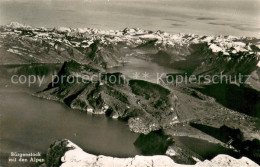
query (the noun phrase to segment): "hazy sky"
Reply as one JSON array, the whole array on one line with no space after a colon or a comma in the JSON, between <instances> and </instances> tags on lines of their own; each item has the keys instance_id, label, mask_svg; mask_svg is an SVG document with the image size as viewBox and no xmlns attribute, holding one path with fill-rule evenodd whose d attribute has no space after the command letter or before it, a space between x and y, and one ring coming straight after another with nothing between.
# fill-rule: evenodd
<instances>
[{"instance_id":1,"label":"hazy sky","mask_svg":"<svg viewBox=\"0 0 260 167\"><path fill-rule=\"evenodd\" d=\"M260 37L260 0L171 0L167 1L151 0L77 0L66 0L0 0L0 24L3 25L15 21L35 26L56 27L60 26L75 27L90 27L104 29L122 29L126 27L138 27L151 30L161 30L173 33L217 34L226 34L241 36L256 36Z\"/></svg>"}]
</instances>

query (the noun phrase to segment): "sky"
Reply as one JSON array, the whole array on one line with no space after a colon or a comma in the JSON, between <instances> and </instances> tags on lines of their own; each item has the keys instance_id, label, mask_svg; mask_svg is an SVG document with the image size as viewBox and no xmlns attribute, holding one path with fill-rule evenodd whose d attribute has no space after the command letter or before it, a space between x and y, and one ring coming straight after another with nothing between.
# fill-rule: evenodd
<instances>
[{"instance_id":1,"label":"sky","mask_svg":"<svg viewBox=\"0 0 260 167\"><path fill-rule=\"evenodd\" d=\"M247 36L260 37L260 0L167 0L108 0L23 0L0 0L0 24L4 25L14 21L34 26L47 27L58 27L63 26L67 27L80 28L86 27L104 29L124 29L126 26L132 28L137 27L149 30L160 30L172 33L190 33L208 35L213 34L224 35Z\"/></svg>"}]
</instances>

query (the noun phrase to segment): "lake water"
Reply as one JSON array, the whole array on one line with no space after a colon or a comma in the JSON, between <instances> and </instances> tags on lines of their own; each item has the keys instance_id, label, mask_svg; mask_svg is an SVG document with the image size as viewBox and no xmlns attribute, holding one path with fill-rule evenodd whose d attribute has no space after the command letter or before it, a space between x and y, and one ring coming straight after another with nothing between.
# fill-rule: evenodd
<instances>
[{"instance_id":1,"label":"lake water","mask_svg":"<svg viewBox=\"0 0 260 167\"><path fill-rule=\"evenodd\" d=\"M240 158L241 156L239 153L235 152L232 150L224 147L219 144L211 143L205 140L198 139L190 137L182 136L175 136L173 140L177 143L181 143L186 146L185 147L189 149L200 156L205 159L211 159L215 157L216 155L221 154L231 155L231 156L236 158Z\"/></svg>"},{"instance_id":2,"label":"lake water","mask_svg":"<svg viewBox=\"0 0 260 167\"><path fill-rule=\"evenodd\" d=\"M128 56L130 57L126 57L127 62L122 65L123 66L116 67L109 69L109 72L117 72L119 71L126 76L127 76L133 79L145 80L151 82L155 83L159 83L159 79L167 76L165 75L171 73L171 74L178 73L182 72L182 71L172 68L161 66L154 62L147 60L142 59L134 56Z\"/></svg>"},{"instance_id":3,"label":"lake water","mask_svg":"<svg viewBox=\"0 0 260 167\"><path fill-rule=\"evenodd\" d=\"M122 157L127 156L133 156L139 153L133 144L138 135L130 132L126 122L116 121L108 118L103 115L91 115L73 110L62 104L52 101L42 99L31 96L30 93L23 90L9 88L0 88L1 127L1 151L9 153L12 151L35 151L46 152L51 143L56 140L66 138L76 143L85 150L92 153L118 156Z\"/></svg>"},{"instance_id":4,"label":"lake water","mask_svg":"<svg viewBox=\"0 0 260 167\"><path fill-rule=\"evenodd\" d=\"M4 25L14 21L34 26L57 27L61 26L70 27L86 27L104 29L123 29L126 27L137 27L149 30L162 30L171 33L191 33L207 35L210 34L217 34L243 36L247 36L260 37L260 12L259 8L260 4L260 0L195 0L142 0L138 1L134 0L11 0L0 0L0 24Z\"/></svg>"}]
</instances>

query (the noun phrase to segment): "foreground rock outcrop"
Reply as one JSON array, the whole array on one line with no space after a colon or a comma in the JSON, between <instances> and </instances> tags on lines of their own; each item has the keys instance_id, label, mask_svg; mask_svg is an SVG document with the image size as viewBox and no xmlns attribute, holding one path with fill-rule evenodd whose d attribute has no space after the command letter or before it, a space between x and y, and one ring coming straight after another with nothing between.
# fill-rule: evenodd
<instances>
[{"instance_id":1,"label":"foreground rock outcrop","mask_svg":"<svg viewBox=\"0 0 260 167\"><path fill-rule=\"evenodd\" d=\"M48 151L46 159L46 163L42 166L50 166L54 167L58 166L63 167L87 167L91 166L96 167L108 167L115 166L121 167L125 166L132 167L179 167L177 166L183 167L187 166L193 167L191 166L198 167L233 167L258 167L258 165L249 159L245 157L238 159L233 158L227 155L219 155L211 160L207 160L202 162L199 162L194 165L184 165L175 163L172 159L167 156L162 155L150 156L136 156L132 158L117 158L106 156L100 155L98 156L84 152L80 147L68 140L57 141L52 144Z\"/></svg>"}]
</instances>

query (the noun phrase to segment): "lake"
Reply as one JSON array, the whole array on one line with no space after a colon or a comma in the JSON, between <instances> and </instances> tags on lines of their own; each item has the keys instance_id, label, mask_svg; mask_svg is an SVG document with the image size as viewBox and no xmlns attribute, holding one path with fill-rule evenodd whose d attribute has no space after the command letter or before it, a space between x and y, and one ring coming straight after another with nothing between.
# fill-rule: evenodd
<instances>
[{"instance_id":1,"label":"lake","mask_svg":"<svg viewBox=\"0 0 260 167\"><path fill-rule=\"evenodd\" d=\"M82 148L90 153L110 155L122 157L135 156L133 155L140 154L133 144L138 135L130 132L126 123L120 121L116 121L108 118L103 115L91 115L70 109L63 104L31 96L27 91L15 89L1 88L0 91L1 125L1 151L7 152L16 151L35 151L46 152L51 143L56 140L66 138L78 144Z\"/></svg>"},{"instance_id":2,"label":"lake","mask_svg":"<svg viewBox=\"0 0 260 167\"><path fill-rule=\"evenodd\" d=\"M182 136L175 136L174 139L175 142L178 143L185 145L185 147L189 149L200 156L205 159L211 159L215 157L216 155L221 154L231 155L233 157L237 158L241 158L241 154L230 149L222 146L219 144L212 143L208 142L208 141L190 137Z\"/></svg>"},{"instance_id":3,"label":"lake","mask_svg":"<svg viewBox=\"0 0 260 167\"><path fill-rule=\"evenodd\" d=\"M131 79L135 79L144 80L155 83L160 83L156 81L161 77L162 78L167 76L165 75L171 73L171 74L184 72L173 68L161 66L154 62L147 60L142 59L134 56L129 56L125 58L128 61L120 66L108 69L108 72L117 72L119 71L124 75L131 78Z\"/></svg>"},{"instance_id":4,"label":"lake","mask_svg":"<svg viewBox=\"0 0 260 167\"><path fill-rule=\"evenodd\" d=\"M130 131L126 122L119 121L109 118L104 115L93 115L71 109L64 104L57 102L43 99L32 96L31 94L42 89L47 85L48 81L44 83L43 87L39 88L36 83L29 89L27 85L17 85L9 83L11 74L16 74L20 75L24 74L29 75L35 74L40 75L44 74L48 76L57 72L56 71L61 65L57 64L47 65L40 64L36 65L8 65L0 67L1 74L0 81L0 112L1 116L0 127L1 136L0 140L1 150L0 155L4 157L12 152L37 152L46 153L47 150L50 144L56 140L65 138L74 142L86 151L90 153L122 157L134 156L141 153L133 144L138 135ZM50 77L45 77L49 80L50 80Z\"/></svg>"}]
</instances>

